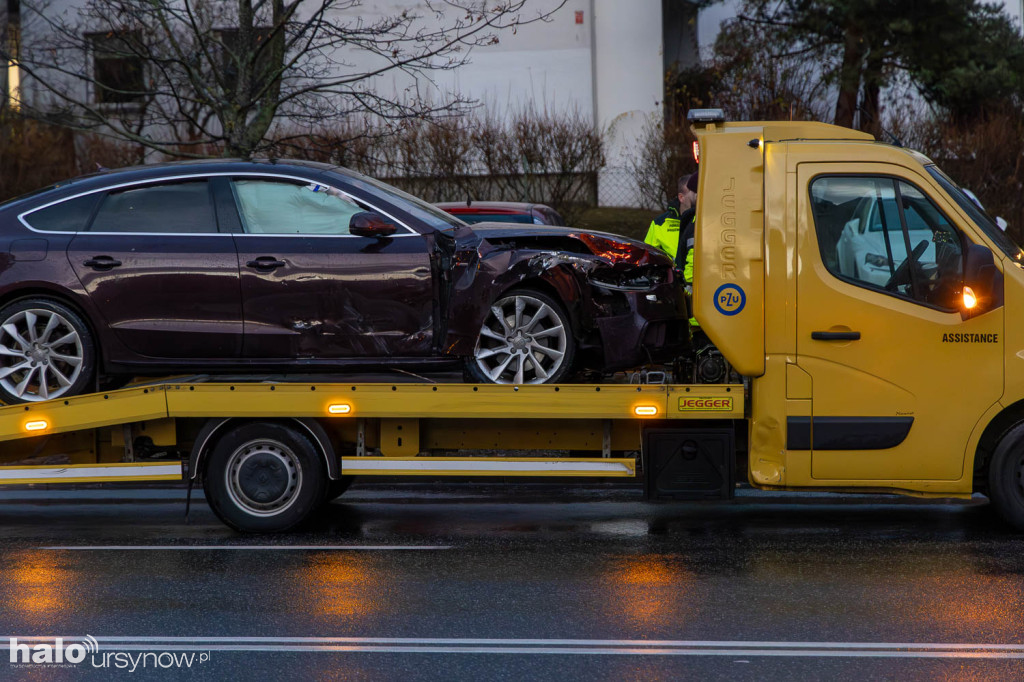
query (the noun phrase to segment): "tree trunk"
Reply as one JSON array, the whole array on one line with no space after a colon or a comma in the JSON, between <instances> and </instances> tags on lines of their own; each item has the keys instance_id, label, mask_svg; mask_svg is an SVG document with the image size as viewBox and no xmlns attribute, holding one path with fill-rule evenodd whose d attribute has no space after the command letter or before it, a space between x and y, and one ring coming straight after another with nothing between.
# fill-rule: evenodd
<instances>
[{"instance_id":1,"label":"tree trunk","mask_svg":"<svg viewBox=\"0 0 1024 682\"><path fill-rule=\"evenodd\" d=\"M864 94L859 128L879 138L882 130L882 106L880 100L880 92L885 80L881 56L877 54L877 50L873 50L867 57L864 79Z\"/></svg>"},{"instance_id":2,"label":"tree trunk","mask_svg":"<svg viewBox=\"0 0 1024 682\"><path fill-rule=\"evenodd\" d=\"M245 108L237 108L229 113L224 121L226 141L224 151L225 157L251 158L263 142L276 115L280 102L281 78L285 57L286 33L284 26L291 16L286 13L284 0L272 0L272 26L258 26L252 0L239 0L239 50L245 52L246 58L242 62L237 81L236 102L246 102ZM270 45L263 46L259 43L269 34ZM260 95L254 101L251 94L260 90Z\"/></svg>"},{"instance_id":3,"label":"tree trunk","mask_svg":"<svg viewBox=\"0 0 1024 682\"><path fill-rule=\"evenodd\" d=\"M839 90L835 113L835 125L853 128L857 109L858 94L860 90L862 71L865 54L865 43L859 31L848 30L845 38L842 63L839 71L838 86Z\"/></svg>"}]
</instances>

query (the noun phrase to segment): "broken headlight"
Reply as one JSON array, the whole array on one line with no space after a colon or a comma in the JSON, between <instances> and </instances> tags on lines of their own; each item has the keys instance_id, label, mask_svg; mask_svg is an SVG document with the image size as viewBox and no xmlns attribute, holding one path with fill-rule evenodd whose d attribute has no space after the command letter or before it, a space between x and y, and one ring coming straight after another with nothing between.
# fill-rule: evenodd
<instances>
[{"instance_id":1,"label":"broken headlight","mask_svg":"<svg viewBox=\"0 0 1024 682\"><path fill-rule=\"evenodd\" d=\"M589 278L591 284L601 288L622 291L646 291L673 280L671 268L653 267L646 268L638 269L633 268L626 270L604 269L596 271Z\"/></svg>"}]
</instances>

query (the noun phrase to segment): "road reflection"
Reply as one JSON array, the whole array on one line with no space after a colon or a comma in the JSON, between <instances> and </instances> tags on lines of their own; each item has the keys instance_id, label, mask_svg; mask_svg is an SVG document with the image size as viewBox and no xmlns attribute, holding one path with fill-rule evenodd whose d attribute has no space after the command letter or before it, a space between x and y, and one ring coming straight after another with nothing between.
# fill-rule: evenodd
<instances>
[{"instance_id":1,"label":"road reflection","mask_svg":"<svg viewBox=\"0 0 1024 682\"><path fill-rule=\"evenodd\" d=\"M296 601L311 611L309 615L324 618L351 617L363 617L382 610L387 606L389 593L386 570L377 559L356 553L312 553L295 571L289 579L294 586Z\"/></svg>"},{"instance_id":2,"label":"road reflection","mask_svg":"<svg viewBox=\"0 0 1024 682\"><path fill-rule=\"evenodd\" d=\"M75 592L79 573L77 569L68 568L66 559L57 553L37 550L27 550L8 554L0 575L0 591L3 595L3 610L42 632L76 603Z\"/></svg>"},{"instance_id":3,"label":"road reflection","mask_svg":"<svg viewBox=\"0 0 1024 682\"><path fill-rule=\"evenodd\" d=\"M607 617L613 622L619 622L641 631L652 626L674 622L683 623L687 621L693 596L694 576L686 567L686 562L676 556L660 554L624 557L606 563L601 581L606 600Z\"/></svg>"}]
</instances>

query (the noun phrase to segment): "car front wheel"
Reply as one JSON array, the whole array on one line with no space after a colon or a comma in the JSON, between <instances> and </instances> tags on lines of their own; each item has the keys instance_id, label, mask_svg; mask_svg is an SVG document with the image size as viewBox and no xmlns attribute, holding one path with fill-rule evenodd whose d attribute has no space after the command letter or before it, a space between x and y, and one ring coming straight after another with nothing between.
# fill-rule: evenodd
<instances>
[{"instance_id":1,"label":"car front wheel","mask_svg":"<svg viewBox=\"0 0 1024 682\"><path fill-rule=\"evenodd\" d=\"M15 302L0 310L0 400L8 404L39 401L80 394L88 387L95 370L95 351L92 336L85 322L68 306L50 299L35 298Z\"/></svg>"},{"instance_id":2,"label":"car front wheel","mask_svg":"<svg viewBox=\"0 0 1024 682\"><path fill-rule=\"evenodd\" d=\"M531 290L516 290L506 294L492 305L483 323L473 357L467 360L467 368L473 380L485 383L512 384L535 384L554 383L563 379L571 369L575 348L575 343L568 317L560 304L545 294Z\"/></svg>"}]
</instances>

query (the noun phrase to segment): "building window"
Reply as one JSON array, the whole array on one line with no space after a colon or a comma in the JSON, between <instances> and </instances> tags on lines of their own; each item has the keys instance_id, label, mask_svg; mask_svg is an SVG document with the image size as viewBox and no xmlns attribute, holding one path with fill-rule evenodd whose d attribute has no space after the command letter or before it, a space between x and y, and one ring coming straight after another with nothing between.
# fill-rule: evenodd
<instances>
[{"instance_id":1,"label":"building window","mask_svg":"<svg viewBox=\"0 0 1024 682\"><path fill-rule=\"evenodd\" d=\"M131 32L94 34L87 36L92 49L94 96L95 102L103 104L123 104L139 102L145 97L144 64L137 35Z\"/></svg>"}]
</instances>

